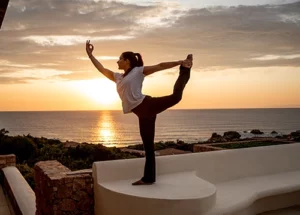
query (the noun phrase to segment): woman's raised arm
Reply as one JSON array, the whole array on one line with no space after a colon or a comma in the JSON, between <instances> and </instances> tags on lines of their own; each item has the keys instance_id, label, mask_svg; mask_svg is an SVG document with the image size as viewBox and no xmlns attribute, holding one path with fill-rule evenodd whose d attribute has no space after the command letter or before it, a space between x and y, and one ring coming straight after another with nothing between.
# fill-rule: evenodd
<instances>
[{"instance_id":1,"label":"woman's raised arm","mask_svg":"<svg viewBox=\"0 0 300 215\"><path fill-rule=\"evenodd\" d=\"M144 69L143 74L144 72L145 76L149 75L155 72L167 69L169 69L182 64L183 62L181 59L180 61L166 62L161 63L156 65L150 66L145 66Z\"/></svg>"},{"instance_id":2,"label":"woman's raised arm","mask_svg":"<svg viewBox=\"0 0 300 215\"><path fill-rule=\"evenodd\" d=\"M102 64L94 57L92 53L94 49L94 46L89 42L91 41L87 40L86 45L86 50L87 54L94 65L99 71L100 72L109 79L113 81L115 81L114 78L113 72L108 69L104 68Z\"/></svg>"}]
</instances>

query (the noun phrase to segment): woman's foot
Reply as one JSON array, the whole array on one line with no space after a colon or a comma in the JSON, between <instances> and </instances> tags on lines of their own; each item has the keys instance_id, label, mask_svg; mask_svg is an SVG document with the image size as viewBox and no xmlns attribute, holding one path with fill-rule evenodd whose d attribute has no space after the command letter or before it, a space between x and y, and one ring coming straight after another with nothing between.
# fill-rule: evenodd
<instances>
[{"instance_id":1,"label":"woman's foot","mask_svg":"<svg viewBox=\"0 0 300 215\"><path fill-rule=\"evenodd\" d=\"M182 66L183 67L187 68L191 68L193 64L193 58L192 54L189 54L186 59L186 60L183 61Z\"/></svg>"},{"instance_id":2,"label":"woman's foot","mask_svg":"<svg viewBox=\"0 0 300 215\"><path fill-rule=\"evenodd\" d=\"M134 185L151 185L155 183L153 182L145 182L141 180L139 180L131 184Z\"/></svg>"}]
</instances>

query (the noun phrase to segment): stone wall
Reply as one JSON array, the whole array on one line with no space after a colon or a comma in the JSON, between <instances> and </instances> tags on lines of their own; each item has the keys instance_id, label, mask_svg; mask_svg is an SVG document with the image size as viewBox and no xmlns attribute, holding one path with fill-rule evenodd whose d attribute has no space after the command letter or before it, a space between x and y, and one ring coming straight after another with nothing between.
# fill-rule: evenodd
<instances>
[{"instance_id":1,"label":"stone wall","mask_svg":"<svg viewBox=\"0 0 300 215\"><path fill-rule=\"evenodd\" d=\"M42 161L37 163L34 168L35 172L35 189L37 210L36 215L78 215L76 214L87 215L94 214L94 196L93 189L92 170L84 170L72 172L72 171L57 161Z\"/></svg>"},{"instance_id":2,"label":"stone wall","mask_svg":"<svg viewBox=\"0 0 300 215\"><path fill-rule=\"evenodd\" d=\"M195 146L194 144L193 151L194 152L206 152L211 151L222 150L226 150L223 148L218 147L202 144L196 144Z\"/></svg>"},{"instance_id":3,"label":"stone wall","mask_svg":"<svg viewBox=\"0 0 300 215\"><path fill-rule=\"evenodd\" d=\"M5 167L10 166L16 166L16 156L14 154L11 154L7 155L0 155L0 170Z\"/></svg>"}]
</instances>

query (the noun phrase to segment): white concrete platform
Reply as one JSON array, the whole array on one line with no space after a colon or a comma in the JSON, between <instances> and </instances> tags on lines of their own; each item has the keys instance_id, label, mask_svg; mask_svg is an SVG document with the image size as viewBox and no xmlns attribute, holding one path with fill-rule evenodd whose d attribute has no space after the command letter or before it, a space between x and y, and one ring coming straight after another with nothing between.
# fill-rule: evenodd
<instances>
[{"instance_id":1,"label":"white concrete platform","mask_svg":"<svg viewBox=\"0 0 300 215\"><path fill-rule=\"evenodd\" d=\"M144 186L134 186L130 184L142 176L144 165L144 158L98 162L93 163L93 168L95 203L95 215L110 215L136 215L140 214L147 215L161 215L165 214L180 215L253 215L269 211L300 205L300 143L293 144L219 151L157 157L157 180L155 184Z\"/></svg>"},{"instance_id":2,"label":"white concrete platform","mask_svg":"<svg viewBox=\"0 0 300 215\"><path fill-rule=\"evenodd\" d=\"M121 194L133 196L138 196L142 198L157 199L177 200L188 199L203 199L215 195L216 191L216 187L212 184L196 176L195 172L180 172L177 173L161 175L159 181L155 185L145 186L132 186L131 184L135 179L130 179L118 181L107 182L100 184L104 187L114 192L117 192ZM195 189L196 186L200 189Z\"/></svg>"},{"instance_id":3,"label":"white concrete platform","mask_svg":"<svg viewBox=\"0 0 300 215\"><path fill-rule=\"evenodd\" d=\"M300 206L295 206L293 207L282 209L277 210L273 211L266 212L258 214L259 215L299 215L300 213Z\"/></svg>"},{"instance_id":4,"label":"white concrete platform","mask_svg":"<svg viewBox=\"0 0 300 215\"><path fill-rule=\"evenodd\" d=\"M122 211L126 210L126 214L134 214L138 211L144 211L144 214L155 214L159 213L168 214L178 214L195 213L200 214L206 211L215 204L216 198L216 187L212 184L196 176L196 172L183 172L160 175L160 179L154 185L140 186L132 186L131 183L136 180L135 178L117 181L107 181L96 187L97 192L102 193L97 197L103 200L94 204L101 208L101 214L123 214ZM112 207L111 202L107 202L110 198L114 199L114 202L117 202L118 207ZM133 207L127 207L133 203L134 202ZM173 207L165 207L165 205L170 205ZM199 207L193 207L196 203ZM148 201L145 206L144 201ZM194 188L198 186L198 190Z\"/></svg>"}]
</instances>

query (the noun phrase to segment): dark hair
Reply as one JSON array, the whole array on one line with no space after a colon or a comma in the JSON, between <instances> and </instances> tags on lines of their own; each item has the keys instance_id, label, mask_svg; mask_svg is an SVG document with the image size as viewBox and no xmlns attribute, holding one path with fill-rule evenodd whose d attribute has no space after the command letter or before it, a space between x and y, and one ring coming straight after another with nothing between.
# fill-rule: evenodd
<instances>
[{"instance_id":1,"label":"dark hair","mask_svg":"<svg viewBox=\"0 0 300 215\"><path fill-rule=\"evenodd\" d=\"M124 76L125 77L133 68L142 66L144 65L143 63L142 56L138 53L136 53L128 51L127 52L123 52L122 55L123 59L126 60L128 59L130 63L130 67L129 70L125 71Z\"/></svg>"}]
</instances>

